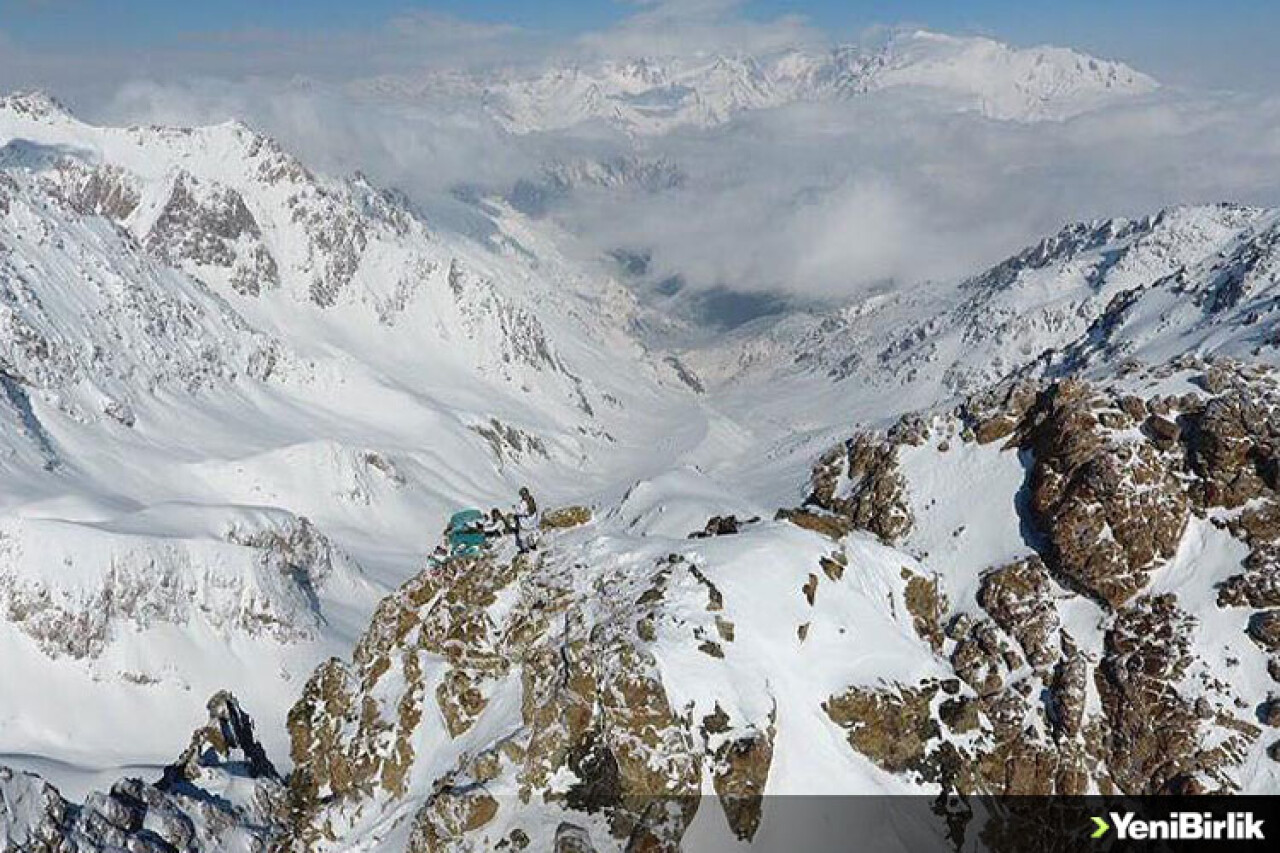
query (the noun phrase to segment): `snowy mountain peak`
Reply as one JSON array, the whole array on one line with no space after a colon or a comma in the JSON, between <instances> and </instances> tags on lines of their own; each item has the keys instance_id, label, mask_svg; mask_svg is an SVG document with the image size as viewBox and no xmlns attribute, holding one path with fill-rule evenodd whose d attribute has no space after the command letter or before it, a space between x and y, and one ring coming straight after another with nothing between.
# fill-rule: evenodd
<instances>
[{"instance_id":1,"label":"snowy mountain peak","mask_svg":"<svg viewBox=\"0 0 1280 853\"><path fill-rule=\"evenodd\" d=\"M366 84L367 90L381 97L424 98L466 92L476 97L502 125L517 133L564 129L586 122L602 122L634 135L655 135L683 127L714 127L744 112L807 102L841 101L893 89L930 95L942 109L977 113L992 119L1023 122L1066 119L1123 98L1146 94L1158 87L1156 81L1124 64L1057 47L1017 48L985 37L961 37L922 31L902 31L877 47L841 45L825 50L792 48L755 55L722 53L661 57L637 57L553 67L534 74L509 70L460 80L457 75L430 75L424 78L382 77Z\"/></svg>"},{"instance_id":2,"label":"snowy mountain peak","mask_svg":"<svg viewBox=\"0 0 1280 853\"><path fill-rule=\"evenodd\" d=\"M49 121L56 120L74 120L70 111L59 101L51 95L42 91L29 91L0 96L0 114L6 113L33 120Z\"/></svg>"},{"instance_id":3,"label":"snowy mountain peak","mask_svg":"<svg viewBox=\"0 0 1280 853\"><path fill-rule=\"evenodd\" d=\"M872 87L915 86L934 88L962 97L980 98L979 110L989 118L1020 121L1063 118L1101 106L1114 97L1146 94L1159 86L1154 79L1120 62L1100 59L1066 48L1047 46L1016 48L985 37L960 37L924 31L899 34L890 41L878 58L883 70L872 77Z\"/></svg>"}]
</instances>

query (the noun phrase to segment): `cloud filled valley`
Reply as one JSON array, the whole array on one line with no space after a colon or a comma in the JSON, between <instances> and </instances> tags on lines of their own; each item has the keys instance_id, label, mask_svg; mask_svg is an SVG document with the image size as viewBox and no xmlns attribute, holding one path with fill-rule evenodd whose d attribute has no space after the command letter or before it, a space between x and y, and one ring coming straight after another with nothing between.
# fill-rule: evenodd
<instances>
[{"instance_id":1,"label":"cloud filled valley","mask_svg":"<svg viewBox=\"0 0 1280 853\"><path fill-rule=\"evenodd\" d=\"M529 186L540 191L539 209L581 242L581 252L603 258L618 250L649 255L655 284L676 275L694 290L722 289L838 301L884 288L956 281L1068 222L1149 212L1166 206L1224 201L1267 205L1280 196L1280 104L1274 97L1142 85L1131 95L1109 97L1079 112L1021 107L993 115L982 86L950 88L912 80L850 94L771 92L766 67L791 57L775 44L771 53L644 57L660 78L692 74L703 101L727 103L695 116L680 104L650 132L630 116L619 122L586 113L569 126L515 128L492 104L519 82L565 73L587 78L543 94L562 114L583 108L574 86L600 87L636 71L621 60L572 58L563 65L496 67L460 75L434 71L338 81L306 79L127 84L89 113L111 123L204 124L237 117L267 131L328 172L361 171L405 192L419 205L450 211L457 193L507 198ZM965 53L956 58L930 44L929 35L904 32L879 37L884 46L856 50L921 63L911 52L940 51L939 61L972 62L974 75L1018 72ZM647 97L684 99L680 84L663 79L646 87ZM1055 102L1055 81L1023 95L1032 104ZM644 168L665 168L674 178L655 183ZM721 78L703 73L706 66L733 61ZM620 162L625 168L602 181L598 172ZM799 55L822 58L827 47Z\"/></svg>"}]
</instances>

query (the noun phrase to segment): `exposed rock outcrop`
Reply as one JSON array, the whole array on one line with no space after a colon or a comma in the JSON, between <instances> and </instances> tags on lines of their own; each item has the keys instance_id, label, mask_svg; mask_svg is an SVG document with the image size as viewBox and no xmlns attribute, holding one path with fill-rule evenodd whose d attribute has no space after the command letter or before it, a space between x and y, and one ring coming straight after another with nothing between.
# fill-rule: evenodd
<instances>
[{"instance_id":1,"label":"exposed rock outcrop","mask_svg":"<svg viewBox=\"0 0 1280 853\"><path fill-rule=\"evenodd\" d=\"M229 693L219 693L209 700L210 723L193 734L192 744L155 785L136 779L122 779L105 792L91 793L81 805L67 802L55 788L34 775L0 767L0 849L37 853L112 853L123 850L152 853L266 853L286 839L285 788L253 735L253 722Z\"/></svg>"},{"instance_id":2,"label":"exposed rock outcrop","mask_svg":"<svg viewBox=\"0 0 1280 853\"><path fill-rule=\"evenodd\" d=\"M940 733L938 722L932 710L932 704L940 689L937 684L927 683L917 687L855 688L827 700L822 707L830 719L845 730L851 746L886 771L897 773L916 772L928 778L927 747Z\"/></svg>"},{"instance_id":3,"label":"exposed rock outcrop","mask_svg":"<svg viewBox=\"0 0 1280 853\"><path fill-rule=\"evenodd\" d=\"M183 783L198 783L212 771L223 770L250 778L280 781L280 777L255 733L253 720L229 691L221 691L208 700L209 723L193 733L191 742L175 763L166 768L161 784L163 788L175 787Z\"/></svg>"},{"instance_id":4,"label":"exposed rock outcrop","mask_svg":"<svg viewBox=\"0 0 1280 853\"><path fill-rule=\"evenodd\" d=\"M1120 612L1106 637L1106 653L1094 675L1108 726L1104 739L1110 777L1121 791L1130 794L1186 793L1188 783L1202 791L1231 790L1231 785L1223 770L1244 760L1247 744L1259 734L1257 729L1213 712L1207 721L1176 687L1195 661L1189 647L1193 620L1178 607L1172 595L1142 599ZM1214 746L1201 729L1216 718L1225 734Z\"/></svg>"},{"instance_id":5,"label":"exposed rock outcrop","mask_svg":"<svg viewBox=\"0 0 1280 853\"><path fill-rule=\"evenodd\" d=\"M597 816L607 824L610 836L643 849L673 849L697 809L703 754L688 720L671 707L656 662L633 625L662 622L661 604L674 572L697 571L677 559L660 561L635 597L607 600L616 617L585 624L565 583L572 578L522 554L450 560L436 571L421 574L383 602L349 664L331 660L317 671L290 717L295 769L291 782L299 850L319 845L355 816L406 793L410 768L421 759L415 744L454 740L475 724L501 683L518 686L521 724L494 750L465 759L442 780L415 819L415 850L455 849L444 842L487 827L500 807L476 786L501 780L525 802L537 795L565 812ZM752 778L738 757L744 750L755 767L761 748L744 742L719 754L728 797L750 799ZM539 827L515 827L534 838ZM422 663L430 658L441 662L428 671Z\"/></svg>"},{"instance_id":6,"label":"exposed rock outcrop","mask_svg":"<svg viewBox=\"0 0 1280 853\"><path fill-rule=\"evenodd\" d=\"M1121 416L1122 410L1111 409L1084 384L1068 380L1045 391L1026 417L1024 446L1035 455L1030 480L1029 511L1046 541L1045 559L1054 571L1074 586L1112 607L1120 607L1147 584L1150 573L1174 555L1189 516L1189 501L1170 464L1150 443L1104 425L1104 413Z\"/></svg>"},{"instance_id":7,"label":"exposed rock outcrop","mask_svg":"<svg viewBox=\"0 0 1280 853\"><path fill-rule=\"evenodd\" d=\"M280 274L276 260L264 244L261 229L239 193L233 188L208 185L186 172L180 172L175 179L168 199L143 241L148 251L173 266L188 265L198 275L209 267L225 270L231 287L241 294L254 296L280 285Z\"/></svg>"},{"instance_id":8,"label":"exposed rock outcrop","mask_svg":"<svg viewBox=\"0 0 1280 853\"><path fill-rule=\"evenodd\" d=\"M898 447L906 438L899 441L869 433L858 433L841 445L827 452L813 469L810 493L804 505L822 509L846 520L853 528L866 530L889 542L896 541L910 530L913 522L906 498L905 482L898 470L897 457Z\"/></svg>"},{"instance_id":9,"label":"exposed rock outcrop","mask_svg":"<svg viewBox=\"0 0 1280 853\"><path fill-rule=\"evenodd\" d=\"M977 601L992 617L1002 630L1016 638L1028 660L1033 666L1042 667L1052 664L1058 660L1057 636L1059 616L1052 600L1051 581L1040 558L1033 557L984 574Z\"/></svg>"}]
</instances>

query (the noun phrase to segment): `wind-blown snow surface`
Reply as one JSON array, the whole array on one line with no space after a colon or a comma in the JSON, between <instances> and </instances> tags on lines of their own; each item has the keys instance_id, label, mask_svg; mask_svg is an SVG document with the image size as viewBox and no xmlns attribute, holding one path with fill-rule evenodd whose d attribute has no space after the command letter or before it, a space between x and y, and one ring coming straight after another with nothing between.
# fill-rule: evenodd
<instances>
[{"instance_id":1,"label":"wind-blown snow surface","mask_svg":"<svg viewBox=\"0 0 1280 853\"><path fill-rule=\"evenodd\" d=\"M826 52L794 49L760 55L705 55L678 58L646 57L557 67L529 77L513 70L497 75L464 76L452 71L420 78L384 77L360 85L361 91L389 98L429 99L464 95L482 100L487 110L510 130L519 133L557 130L595 120L637 135L662 134L681 127L707 128L722 124L742 112L794 103L846 99L872 92L895 89L939 98L955 110L977 112L989 118L1022 122L1065 119L1125 98L1149 93L1158 86L1153 79L1127 66L1058 47L1013 48L989 39L918 31L898 33L881 48L838 47Z\"/></svg>"},{"instance_id":2,"label":"wind-blown snow surface","mask_svg":"<svg viewBox=\"0 0 1280 853\"><path fill-rule=\"evenodd\" d=\"M717 347L682 354L650 353L634 337L641 313L623 287L561 253L555 233L496 201L478 204L465 232L432 226L404 199L367 183L318 176L268 139L237 123L197 129L88 127L39 95L0 100L0 653L0 762L38 770L77 794L126 767L154 767L172 758L215 689L231 688L254 710L269 751L284 764L286 711L319 660L347 655L381 595L416 573L451 509L505 503L528 482L545 505L580 502L596 509L589 527L549 536L545 576L568 585L604 623L634 616L610 594L644 581L657 560L680 554L723 594L737 629L718 657L689 642L688 630L723 631L701 602L704 590L684 577L654 652L670 703L760 723L779 701L770 792L914 790L912 783L854 752L821 703L846 687L945 675L945 663L919 638L906 602L906 576L936 577L959 613L972 608L980 572L1033 553L1016 504L1027 461L1016 452L939 433L897 454L914 529L895 546L856 531L838 544L850 567L839 581L814 574L831 541L773 518L774 510L802 502L812 461L859 425L886 426L910 410L942 411L1005 375L1114 377L1129 359L1161 364L1188 352L1275 363L1280 256L1276 211L1223 206L1173 209L1147 219L1078 224L957 287L934 286L873 297L833 313L790 316L739 331ZM1204 660L1245 645L1240 611L1215 612L1210 583L1239 570L1241 543L1197 519L1150 588L1182 590L1208 628L1197 637ZM501 736L521 715L511 677L463 740L420 729L412 798L361 814L354 828L389 840L461 753ZM1079 595L1062 612L1074 636L1097 648L1103 611ZM949 50L1022 69L1022 60L981 44L922 40L929 57ZM764 518L734 537L688 540L714 514ZM1276 790L1260 741L1234 781L1249 790ZM1255 699L1266 675L1255 653L1243 689ZM1130 391L1181 393L1135 373ZM928 61L915 58L911 81L928 83ZM497 620L516 604L507 596L489 604ZM1188 580L1196 562L1213 569Z\"/></svg>"}]
</instances>

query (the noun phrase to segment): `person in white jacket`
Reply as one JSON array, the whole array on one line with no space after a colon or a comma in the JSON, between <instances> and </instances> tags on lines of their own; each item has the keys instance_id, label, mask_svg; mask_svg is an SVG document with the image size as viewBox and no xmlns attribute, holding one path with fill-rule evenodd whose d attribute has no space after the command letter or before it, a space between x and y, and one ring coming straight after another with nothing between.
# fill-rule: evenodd
<instances>
[{"instance_id":1,"label":"person in white jacket","mask_svg":"<svg viewBox=\"0 0 1280 853\"><path fill-rule=\"evenodd\" d=\"M520 500L513 510L513 516L517 546L520 553L525 553L537 547L538 513L537 505L528 487L522 487L519 491Z\"/></svg>"}]
</instances>

